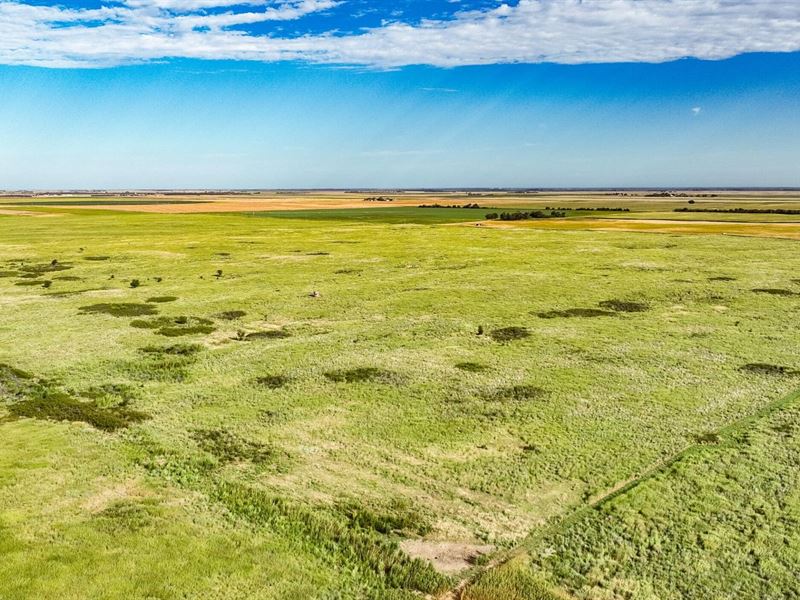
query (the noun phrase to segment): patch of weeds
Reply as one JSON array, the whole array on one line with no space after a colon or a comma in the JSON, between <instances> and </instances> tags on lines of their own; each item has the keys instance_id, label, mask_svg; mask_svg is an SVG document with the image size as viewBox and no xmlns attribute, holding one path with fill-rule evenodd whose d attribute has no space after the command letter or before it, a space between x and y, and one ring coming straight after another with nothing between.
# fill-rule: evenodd
<instances>
[{"instance_id":1,"label":"patch of weeds","mask_svg":"<svg viewBox=\"0 0 800 600\"><path fill-rule=\"evenodd\" d=\"M230 310L214 314L213 317L217 319L231 321L239 319L246 316L247 312L240 310Z\"/></svg>"},{"instance_id":2,"label":"patch of weeds","mask_svg":"<svg viewBox=\"0 0 800 600\"><path fill-rule=\"evenodd\" d=\"M15 271L0 271L0 278L5 278L16 277L20 275L19 272Z\"/></svg>"},{"instance_id":3,"label":"patch of weeds","mask_svg":"<svg viewBox=\"0 0 800 600\"><path fill-rule=\"evenodd\" d=\"M130 288L134 289L140 287L141 283L139 279L132 279L129 283Z\"/></svg>"},{"instance_id":4,"label":"patch of weeds","mask_svg":"<svg viewBox=\"0 0 800 600\"><path fill-rule=\"evenodd\" d=\"M538 317L546 319L559 318L588 318L612 316L617 315L613 311L590 308L569 308L571 309L559 310L555 310L537 313Z\"/></svg>"},{"instance_id":5,"label":"patch of weeds","mask_svg":"<svg viewBox=\"0 0 800 600\"><path fill-rule=\"evenodd\" d=\"M28 287L35 286L41 286L43 282L44 281L38 280L25 280L23 281L14 282L16 283L13 285L20 286L24 286Z\"/></svg>"},{"instance_id":6,"label":"patch of weeds","mask_svg":"<svg viewBox=\"0 0 800 600\"><path fill-rule=\"evenodd\" d=\"M627 313L644 312L650 308L647 304L639 302L619 300L617 299L613 299L609 300L603 301L597 305L603 308L618 312L629 312Z\"/></svg>"},{"instance_id":7,"label":"patch of weeds","mask_svg":"<svg viewBox=\"0 0 800 600\"><path fill-rule=\"evenodd\" d=\"M696 443L701 444L714 445L720 443L720 438L718 434L714 432L706 432L699 434L695 434L693 437Z\"/></svg>"},{"instance_id":8,"label":"patch of weeds","mask_svg":"<svg viewBox=\"0 0 800 600\"><path fill-rule=\"evenodd\" d=\"M330 254L329 252L319 251L315 252L311 252L305 254L308 256L329 256Z\"/></svg>"},{"instance_id":9,"label":"patch of weeds","mask_svg":"<svg viewBox=\"0 0 800 600\"><path fill-rule=\"evenodd\" d=\"M349 566L373 574L382 587L381 594L374 597L389 597L385 592L389 590L413 590L422 594L437 595L445 591L452 583L450 579L438 573L427 562L409 557L400 550L396 542L372 531L354 527L324 510L307 506L273 495L266 491L234 482L219 482L210 497L223 505L232 515L250 522L282 532L291 537L306 540L315 547L324 550Z\"/></svg>"},{"instance_id":10,"label":"patch of weeds","mask_svg":"<svg viewBox=\"0 0 800 600\"><path fill-rule=\"evenodd\" d=\"M504 387L490 391L484 395L484 399L496 401L509 401L520 402L540 399L548 395L545 389L536 386L525 384Z\"/></svg>"},{"instance_id":11,"label":"patch of weeds","mask_svg":"<svg viewBox=\"0 0 800 600\"><path fill-rule=\"evenodd\" d=\"M794 296L799 294L791 290L776 288L756 288L751 290L756 293L763 293L772 295L783 296Z\"/></svg>"},{"instance_id":12,"label":"patch of weeds","mask_svg":"<svg viewBox=\"0 0 800 600\"><path fill-rule=\"evenodd\" d=\"M37 275L42 275L48 273L68 270L74 267L69 264L62 264L55 260L54 260L49 263L45 263L28 265L22 265L18 267L18 270L27 273Z\"/></svg>"},{"instance_id":13,"label":"patch of weeds","mask_svg":"<svg viewBox=\"0 0 800 600\"><path fill-rule=\"evenodd\" d=\"M764 363L749 363L739 367L739 371L747 372L756 374L767 375L785 375L794 374L797 372L786 367Z\"/></svg>"},{"instance_id":14,"label":"patch of weeds","mask_svg":"<svg viewBox=\"0 0 800 600\"><path fill-rule=\"evenodd\" d=\"M346 268L348 269L339 269L335 271L334 270L334 274L353 274L360 273L363 271L359 269L350 268Z\"/></svg>"},{"instance_id":15,"label":"patch of weeds","mask_svg":"<svg viewBox=\"0 0 800 600\"><path fill-rule=\"evenodd\" d=\"M229 257L230 255L230 253L226 252L219 252L214 254L215 256L224 257Z\"/></svg>"},{"instance_id":16,"label":"patch of weeds","mask_svg":"<svg viewBox=\"0 0 800 600\"><path fill-rule=\"evenodd\" d=\"M148 304L140 303L102 303L79 307L81 314L104 314L116 317L130 317L152 315L158 314L158 310L154 307Z\"/></svg>"},{"instance_id":17,"label":"patch of weeds","mask_svg":"<svg viewBox=\"0 0 800 600\"><path fill-rule=\"evenodd\" d=\"M455 364L455 367L461 370L474 373L482 372L487 370L489 368L487 366L479 363L473 362L461 362Z\"/></svg>"},{"instance_id":18,"label":"patch of weeds","mask_svg":"<svg viewBox=\"0 0 800 600\"><path fill-rule=\"evenodd\" d=\"M25 417L43 420L56 421L85 422L100 430L111 432L126 428L132 424L138 423L149 418L148 414L121 406L110 408L101 407L95 401L83 402L78 400L43 383L39 382L26 390L25 399L9 405L8 409L12 416L20 418Z\"/></svg>"},{"instance_id":19,"label":"patch of weeds","mask_svg":"<svg viewBox=\"0 0 800 600\"><path fill-rule=\"evenodd\" d=\"M350 501L341 503L336 506L337 511L344 515L348 520L351 526L375 531L382 534L391 534L395 532L424 536L431 531L432 527L429 519L425 518L420 511L404 500L398 499L392 501L383 507L367 507L357 501Z\"/></svg>"},{"instance_id":20,"label":"patch of weeds","mask_svg":"<svg viewBox=\"0 0 800 600\"><path fill-rule=\"evenodd\" d=\"M283 339L291 337L291 334L285 330L281 329L271 330L247 333L239 331L233 339L240 341L250 341L262 339Z\"/></svg>"},{"instance_id":21,"label":"patch of weeds","mask_svg":"<svg viewBox=\"0 0 800 600\"><path fill-rule=\"evenodd\" d=\"M53 278L54 280L65 281L81 281L82 279L81 277L73 276L57 276Z\"/></svg>"},{"instance_id":22,"label":"patch of weeds","mask_svg":"<svg viewBox=\"0 0 800 600\"><path fill-rule=\"evenodd\" d=\"M530 334L526 327L512 326L493 330L488 334L492 339L498 342L507 342L526 338L530 336Z\"/></svg>"},{"instance_id":23,"label":"patch of weeds","mask_svg":"<svg viewBox=\"0 0 800 600\"><path fill-rule=\"evenodd\" d=\"M178 297L174 296L157 296L146 299L146 303L168 303L173 302L178 300Z\"/></svg>"},{"instance_id":24,"label":"patch of weeds","mask_svg":"<svg viewBox=\"0 0 800 600\"><path fill-rule=\"evenodd\" d=\"M106 261L110 259L112 257L108 256L86 256L83 260L90 261L98 262L101 261Z\"/></svg>"},{"instance_id":25,"label":"patch of weeds","mask_svg":"<svg viewBox=\"0 0 800 600\"><path fill-rule=\"evenodd\" d=\"M357 368L329 371L324 374L327 379L333 382L340 383L354 383L365 382L387 384L398 383L401 378L397 373L388 370L375 367L357 367Z\"/></svg>"},{"instance_id":26,"label":"patch of weeds","mask_svg":"<svg viewBox=\"0 0 800 600\"><path fill-rule=\"evenodd\" d=\"M150 329L154 330L157 334L168 337L174 337L197 334L207 334L216 330L211 320L199 317L177 316L179 317L162 317L146 320L143 319L131 321L130 325L135 328Z\"/></svg>"},{"instance_id":27,"label":"patch of weeds","mask_svg":"<svg viewBox=\"0 0 800 600\"><path fill-rule=\"evenodd\" d=\"M183 382L189 378L188 368L196 361L196 355L204 348L198 344L175 344L166 346L147 346L140 349L143 357L139 360L125 364L125 369L131 378L142 381Z\"/></svg>"},{"instance_id":28,"label":"patch of weeds","mask_svg":"<svg viewBox=\"0 0 800 600\"><path fill-rule=\"evenodd\" d=\"M203 346L199 344L192 344L181 343L165 346L147 346L140 349L140 351L146 354L155 355L186 356L193 356L203 350Z\"/></svg>"},{"instance_id":29,"label":"patch of weeds","mask_svg":"<svg viewBox=\"0 0 800 600\"><path fill-rule=\"evenodd\" d=\"M255 464L273 463L285 458L285 454L272 446L248 440L224 429L199 429L192 432L192 437L197 443L199 447L213 456L222 464L226 464L245 461Z\"/></svg>"},{"instance_id":30,"label":"patch of weeds","mask_svg":"<svg viewBox=\"0 0 800 600\"><path fill-rule=\"evenodd\" d=\"M708 281L712 281L727 282L736 281L737 279L738 278L727 276L714 276L708 278Z\"/></svg>"},{"instance_id":31,"label":"patch of weeds","mask_svg":"<svg viewBox=\"0 0 800 600\"><path fill-rule=\"evenodd\" d=\"M144 499L139 501L121 500L115 502L93 517L92 522L98 529L107 533L135 532L155 525L160 522L161 511L157 500L151 499Z\"/></svg>"},{"instance_id":32,"label":"patch of weeds","mask_svg":"<svg viewBox=\"0 0 800 600\"><path fill-rule=\"evenodd\" d=\"M289 377L282 375L267 375L256 378L255 382L260 386L270 389L278 389L284 387L291 381Z\"/></svg>"},{"instance_id":33,"label":"patch of weeds","mask_svg":"<svg viewBox=\"0 0 800 600\"><path fill-rule=\"evenodd\" d=\"M133 400L135 396L135 390L131 385L120 383L108 383L90 387L83 391L78 393L80 397L102 402L106 405L127 406L129 402Z\"/></svg>"},{"instance_id":34,"label":"patch of weeds","mask_svg":"<svg viewBox=\"0 0 800 600\"><path fill-rule=\"evenodd\" d=\"M32 385L33 375L25 371L16 368L8 364L0 363L0 394L7 395L13 397L19 397Z\"/></svg>"}]
</instances>

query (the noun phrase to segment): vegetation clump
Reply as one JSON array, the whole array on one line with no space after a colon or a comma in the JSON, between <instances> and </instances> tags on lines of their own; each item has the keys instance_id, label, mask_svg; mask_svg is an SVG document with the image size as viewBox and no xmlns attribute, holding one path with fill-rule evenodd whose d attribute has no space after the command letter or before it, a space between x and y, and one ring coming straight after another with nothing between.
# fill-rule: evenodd
<instances>
[{"instance_id":1,"label":"vegetation clump","mask_svg":"<svg viewBox=\"0 0 800 600\"><path fill-rule=\"evenodd\" d=\"M487 400L520 402L540 399L547 395L546 390L537 386L526 384L521 384L501 388L493 390L484 395Z\"/></svg>"},{"instance_id":2,"label":"vegetation clump","mask_svg":"<svg viewBox=\"0 0 800 600\"><path fill-rule=\"evenodd\" d=\"M193 432L192 437L204 451L208 452L223 464L245 461L255 464L261 464L273 461L282 454L272 446L247 440L235 434L223 429L198 429Z\"/></svg>"},{"instance_id":3,"label":"vegetation clump","mask_svg":"<svg viewBox=\"0 0 800 600\"><path fill-rule=\"evenodd\" d=\"M710 281L729 282L738 280L734 277L728 276L715 276L707 278Z\"/></svg>"},{"instance_id":4,"label":"vegetation clump","mask_svg":"<svg viewBox=\"0 0 800 600\"><path fill-rule=\"evenodd\" d=\"M748 363L739 368L740 371L765 375L780 375L795 374L798 372L782 366L765 363Z\"/></svg>"},{"instance_id":5,"label":"vegetation clump","mask_svg":"<svg viewBox=\"0 0 800 600\"><path fill-rule=\"evenodd\" d=\"M397 383L400 379L399 375L392 371L375 367L357 367L357 368L329 371L324 374L327 379L333 382L340 383L354 383L367 382L385 384Z\"/></svg>"},{"instance_id":6,"label":"vegetation clump","mask_svg":"<svg viewBox=\"0 0 800 600\"><path fill-rule=\"evenodd\" d=\"M15 277L19 275L19 271L0 271L0 278L6 278Z\"/></svg>"},{"instance_id":7,"label":"vegetation clump","mask_svg":"<svg viewBox=\"0 0 800 600\"><path fill-rule=\"evenodd\" d=\"M83 260L96 262L105 261L109 260L112 257L108 256L86 256Z\"/></svg>"},{"instance_id":8,"label":"vegetation clump","mask_svg":"<svg viewBox=\"0 0 800 600\"><path fill-rule=\"evenodd\" d=\"M569 308L571 309L559 310L555 310L537 313L538 317L546 319L561 318L588 318L610 316L615 316L617 312L591 308Z\"/></svg>"},{"instance_id":9,"label":"vegetation clump","mask_svg":"<svg viewBox=\"0 0 800 600\"><path fill-rule=\"evenodd\" d=\"M135 320L130 323L131 327L154 330L157 334L168 337L174 337L197 334L206 334L216 331L212 321L204 318L187 316L169 317L165 316L147 320Z\"/></svg>"},{"instance_id":10,"label":"vegetation clump","mask_svg":"<svg viewBox=\"0 0 800 600\"><path fill-rule=\"evenodd\" d=\"M246 311L238 310L229 310L214 314L213 317L217 319L230 321L237 320L247 315Z\"/></svg>"},{"instance_id":11,"label":"vegetation clump","mask_svg":"<svg viewBox=\"0 0 800 600\"><path fill-rule=\"evenodd\" d=\"M268 492L238 483L225 482L217 485L211 496L234 515L253 523L266 526L289 535L299 537L337 557L353 567L375 575L386 589L415 591L424 594L438 594L447 589L451 583L450 579L436 572L430 564L419 559L411 558L401 551L396 543L368 529L352 526L352 522L335 518L324 511L306 507L286 499L274 496ZM387 597L385 592L379 597Z\"/></svg>"},{"instance_id":12,"label":"vegetation clump","mask_svg":"<svg viewBox=\"0 0 800 600\"><path fill-rule=\"evenodd\" d=\"M102 407L95 401L81 401L58 389L50 382L34 378L29 374L5 365L0 365L0 391L18 400L7 406L10 415L17 418L30 418L53 421L83 422L103 431L113 432L149 418L146 413L130 409L125 403L109 408Z\"/></svg>"},{"instance_id":13,"label":"vegetation clump","mask_svg":"<svg viewBox=\"0 0 800 600\"><path fill-rule=\"evenodd\" d=\"M513 326L496 329L490 332L489 335L492 339L498 342L506 342L523 339L530 336L530 332L525 327Z\"/></svg>"},{"instance_id":14,"label":"vegetation clump","mask_svg":"<svg viewBox=\"0 0 800 600\"><path fill-rule=\"evenodd\" d=\"M763 293L772 295L783 296L792 296L799 295L795 292L790 290L777 288L756 288L751 291L758 293Z\"/></svg>"},{"instance_id":15,"label":"vegetation clump","mask_svg":"<svg viewBox=\"0 0 800 600\"><path fill-rule=\"evenodd\" d=\"M290 381L289 377L282 375L266 375L258 377L255 381L258 385L270 389L278 389L287 385Z\"/></svg>"},{"instance_id":16,"label":"vegetation clump","mask_svg":"<svg viewBox=\"0 0 800 600\"><path fill-rule=\"evenodd\" d=\"M154 296L156 297L151 297L146 300L147 303L168 303L173 302L178 300L178 297L174 296Z\"/></svg>"},{"instance_id":17,"label":"vegetation clump","mask_svg":"<svg viewBox=\"0 0 800 600\"><path fill-rule=\"evenodd\" d=\"M455 364L455 367L461 370L474 373L486 371L488 368L487 366L479 363L473 362L460 362Z\"/></svg>"},{"instance_id":18,"label":"vegetation clump","mask_svg":"<svg viewBox=\"0 0 800 600\"><path fill-rule=\"evenodd\" d=\"M149 304L141 303L98 303L100 304L89 305L78 308L82 314L104 314L116 317L129 317L153 315L158 314L157 309Z\"/></svg>"},{"instance_id":19,"label":"vegetation clump","mask_svg":"<svg viewBox=\"0 0 800 600\"><path fill-rule=\"evenodd\" d=\"M269 330L248 333L240 330L233 339L240 341L251 341L261 339L283 339L291 337L291 333L283 329L275 329Z\"/></svg>"},{"instance_id":20,"label":"vegetation clump","mask_svg":"<svg viewBox=\"0 0 800 600\"><path fill-rule=\"evenodd\" d=\"M603 301L598 304L601 308L612 310L618 312L627 312L631 313L638 312L644 312L650 309L648 305L640 302L626 301L615 299Z\"/></svg>"},{"instance_id":21,"label":"vegetation clump","mask_svg":"<svg viewBox=\"0 0 800 600\"><path fill-rule=\"evenodd\" d=\"M407 534L423 536L430 532L432 528L430 521L424 517L420 510L410 505L407 501L395 499L386 506L378 508L364 506L361 502L353 501L344 502L337 505L337 510L345 516L353 527L365 529L370 529L383 534L388 534L399 532Z\"/></svg>"},{"instance_id":22,"label":"vegetation clump","mask_svg":"<svg viewBox=\"0 0 800 600\"><path fill-rule=\"evenodd\" d=\"M35 276L44 275L42 274L67 270L74 268L69 264L60 263L56 260L54 260L49 263L45 263L28 265L22 265L18 267L18 270Z\"/></svg>"}]
</instances>

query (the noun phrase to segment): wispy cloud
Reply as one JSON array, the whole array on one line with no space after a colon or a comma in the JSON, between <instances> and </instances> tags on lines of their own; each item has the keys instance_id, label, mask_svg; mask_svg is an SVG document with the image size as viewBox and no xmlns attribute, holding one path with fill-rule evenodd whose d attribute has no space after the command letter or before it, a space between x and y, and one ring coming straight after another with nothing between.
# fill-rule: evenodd
<instances>
[{"instance_id":1,"label":"wispy cloud","mask_svg":"<svg viewBox=\"0 0 800 600\"><path fill-rule=\"evenodd\" d=\"M691 108L691 113L692 111L693 116L697 116L701 113L702 109L701 107L697 106Z\"/></svg>"},{"instance_id":2,"label":"wispy cloud","mask_svg":"<svg viewBox=\"0 0 800 600\"><path fill-rule=\"evenodd\" d=\"M393 21L372 29L351 34L325 33L291 37L247 31L247 25L268 21L295 21L313 13L334 9L341 3L332 0L110 0L103 8L86 10L28 4L23 1L0 0L0 63L61 67L98 67L172 58L253 60L266 62L294 60L316 63L390 68L418 64L446 67L514 62L535 63L661 62L686 57L722 59L746 52L800 51L800 1L783 0L521 0L514 6L499 3L491 10L460 12L445 20L428 19L413 23Z\"/></svg>"}]
</instances>

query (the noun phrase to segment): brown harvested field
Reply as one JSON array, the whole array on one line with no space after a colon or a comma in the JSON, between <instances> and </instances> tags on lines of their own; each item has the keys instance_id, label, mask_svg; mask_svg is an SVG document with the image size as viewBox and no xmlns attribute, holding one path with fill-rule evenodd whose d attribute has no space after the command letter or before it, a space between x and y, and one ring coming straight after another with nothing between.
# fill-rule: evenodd
<instances>
[{"instance_id":1,"label":"brown harvested field","mask_svg":"<svg viewBox=\"0 0 800 600\"><path fill-rule=\"evenodd\" d=\"M577 230L620 231L675 234L711 234L782 238L800 240L800 224L786 223L751 223L716 221L678 221L663 219L557 219L522 221L495 221L481 222L481 226L501 228L533 228L555 230Z\"/></svg>"}]
</instances>

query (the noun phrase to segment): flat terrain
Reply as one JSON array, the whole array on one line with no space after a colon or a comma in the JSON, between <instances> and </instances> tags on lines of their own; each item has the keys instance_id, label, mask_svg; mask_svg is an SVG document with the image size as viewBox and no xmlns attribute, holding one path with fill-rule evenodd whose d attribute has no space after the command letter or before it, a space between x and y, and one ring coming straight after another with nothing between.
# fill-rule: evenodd
<instances>
[{"instance_id":1,"label":"flat terrain","mask_svg":"<svg viewBox=\"0 0 800 600\"><path fill-rule=\"evenodd\" d=\"M785 598L800 594L795 574L800 568L800 407L796 325L800 311L800 216L762 213L675 213L689 198L618 197L601 194L396 194L394 203L363 202L370 194L328 193L250 198L193 196L130 198L1 198L0 215L0 598L464 598ZM754 192L697 199L692 208L800 209L798 195ZM483 221L490 208L528 210L567 207L564 217L514 221ZM485 208L416 208L423 203Z\"/></svg>"}]
</instances>

